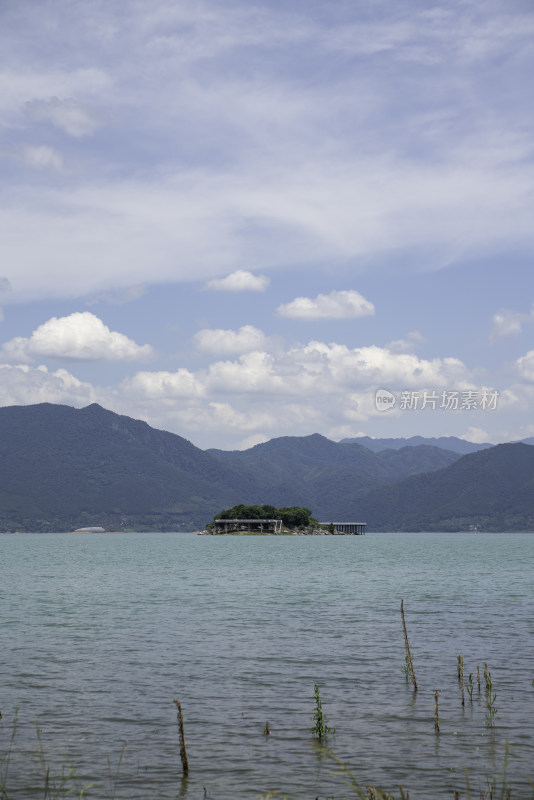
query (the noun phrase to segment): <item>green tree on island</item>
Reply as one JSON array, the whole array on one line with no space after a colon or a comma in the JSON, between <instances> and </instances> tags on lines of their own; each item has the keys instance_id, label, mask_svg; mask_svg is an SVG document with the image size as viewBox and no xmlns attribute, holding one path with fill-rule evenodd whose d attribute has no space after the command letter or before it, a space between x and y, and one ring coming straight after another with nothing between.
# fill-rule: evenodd
<instances>
[{"instance_id":1,"label":"green tree on island","mask_svg":"<svg viewBox=\"0 0 534 800\"><path fill-rule=\"evenodd\" d=\"M312 517L312 513L310 509L298 506L277 508L271 505L254 505L246 506L243 504L239 504L229 509L226 509L215 515L213 519L280 519L286 528L304 528L318 525L317 521Z\"/></svg>"}]
</instances>

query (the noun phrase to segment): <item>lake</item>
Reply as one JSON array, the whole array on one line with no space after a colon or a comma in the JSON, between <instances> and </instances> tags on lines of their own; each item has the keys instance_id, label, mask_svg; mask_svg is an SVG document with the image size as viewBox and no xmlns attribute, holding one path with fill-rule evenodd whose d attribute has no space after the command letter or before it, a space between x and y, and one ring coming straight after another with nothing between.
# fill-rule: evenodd
<instances>
[{"instance_id":1,"label":"lake","mask_svg":"<svg viewBox=\"0 0 534 800\"><path fill-rule=\"evenodd\" d=\"M524 534L370 534L363 536L301 536L247 537L152 534L28 534L0 536L0 746L9 798L42 797L35 721L39 727L44 758L53 772L72 765L79 777L68 787L97 783L87 797L237 800L277 791L302 800L353 797L332 757L312 746L313 684L318 684L328 725L336 730L327 743L363 785L380 786L398 796L399 783L413 799L452 798L455 789L464 792L466 767L474 798L494 773L501 774L508 741L507 771L513 798L533 797L525 776L534 777L534 535ZM483 680L479 696L475 669L486 662L491 673L497 711L494 728L487 727ZM191 775L182 781L174 697L182 702ZM402 596L418 685L416 695L402 672L405 661L400 605ZM473 673L473 700L462 706L457 671L457 654L464 654L465 680ZM439 694L440 735L434 730L434 692ZM18 717L7 778L6 761L16 712Z\"/></svg>"}]
</instances>

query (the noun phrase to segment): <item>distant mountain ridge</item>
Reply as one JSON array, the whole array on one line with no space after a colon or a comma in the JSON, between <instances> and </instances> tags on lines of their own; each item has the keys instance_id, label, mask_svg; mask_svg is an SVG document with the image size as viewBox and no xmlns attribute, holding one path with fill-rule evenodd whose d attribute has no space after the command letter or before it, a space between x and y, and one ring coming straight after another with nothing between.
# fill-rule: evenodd
<instances>
[{"instance_id":1,"label":"distant mountain ridge","mask_svg":"<svg viewBox=\"0 0 534 800\"><path fill-rule=\"evenodd\" d=\"M462 455L480 450L489 448L495 445L487 443L474 443L454 436L440 437L425 437L417 435L407 438L374 438L367 436L341 439L341 443L360 444L375 452L379 452L386 449L399 449L408 446L414 447L424 445L434 446L458 453ZM534 444L534 438L533 440L525 443Z\"/></svg>"},{"instance_id":2,"label":"distant mountain ridge","mask_svg":"<svg viewBox=\"0 0 534 800\"><path fill-rule=\"evenodd\" d=\"M275 505L299 505L311 508L318 519L338 519L354 513L360 497L374 487L392 483L404 477L440 468L454 462L458 458L457 454L426 446L374 453L361 446L336 443L318 434L305 437L279 437L244 451L233 451L207 450L224 464L245 472L252 479L257 481L263 499Z\"/></svg>"},{"instance_id":3,"label":"distant mountain ridge","mask_svg":"<svg viewBox=\"0 0 534 800\"><path fill-rule=\"evenodd\" d=\"M523 443L484 448L465 455L428 444L411 444L373 451L360 441L336 443L318 434L301 437L280 437L243 451L201 450L181 436L149 427L146 423L108 411L95 404L80 409L46 403L0 408L0 530L69 530L100 525L108 530L190 530L202 528L218 511L240 503L309 507L318 520L367 520L370 530L455 530L475 524L487 530L533 529L534 448Z\"/></svg>"},{"instance_id":4,"label":"distant mountain ridge","mask_svg":"<svg viewBox=\"0 0 534 800\"><path fill-rule=\"evenodd\" d=\"M61 530L96 525L119 529L126 523L130 526L193 529L206 515L211 516L233 497L237 503L243 492L250 491L246 475L236 474L231 468L222 472L217 461L182 437L152 428L143 422L105 410L96 404L80 409L44 403L36 405L0 408L0 529Z\"/></svg>"},{"instance_id":5,"label":"distant mountain ridge","mask_svg":"<svg viewBox=\"0 0 534 800\"><path fill-rule=\"evenodd\" d=\"M360 508L373 530L463 530L473 526L486 531L534 530L534 447L523 443L508 443L465 455L446 468L419 476L407 478L391 486L377 487L361 499Z\"/></svg>"}]
</instances>

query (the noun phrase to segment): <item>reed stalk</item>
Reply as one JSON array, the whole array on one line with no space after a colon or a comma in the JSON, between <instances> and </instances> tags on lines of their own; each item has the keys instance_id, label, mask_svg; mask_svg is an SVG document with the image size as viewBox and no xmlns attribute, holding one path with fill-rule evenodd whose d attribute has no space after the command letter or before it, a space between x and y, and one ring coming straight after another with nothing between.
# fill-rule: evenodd
<instances>
[{"instance_id":1,"label":"reed stalk","mask_svg":"<svg viewBox=\"0 0 534 800\"><path fill-rule=\"evenodd\" d=\"M495 716L497 713L497 709L495 705L496 694L493 690L493 685L490 671L487 667L486 663L484 673L486 681L485 689L486 717L486 726L492 728L495 726Z\"/></svg>"},{"instance_id":2,"label":"reed stalk","mask_svg":"<svg viewBox=\"0 0 534 800\"><path fill-rule=\"evenodd\" d=\"M414 689L414 691L417 691L417 682L415 674L408 636L405 618L403 602L403 598L401 598L401 616L402 620L405 644L406 658L406 665L407 665Z\"/></svg>"},{"instance_id":3,"label":"reed stalk","mask_svg":"<svg viewBox=\"0 0 534 800\"><path fill-rule=\"evenodd\" d=\"M177 708L177 720L180 738L180 755L182 763L183 776L187 778L189 771L188 760L186 748L183 713L180 702L174 697L173 702Z\"/></svg>"},{"instance_id":4,"label":"reed stalk","mask_svg":"<svg viewBox=\"0 0 534 800\"><path fill-rule=\"evenodd\" d=\"M318 685L314 683L314 690L315 708L311 718L314 723L313 732L314 736L316 736L320 744L326 741L328 734L335 733L335 729L330 729L327 724L326 717L322 709L322 703L320 697L320 690Z\"/></svg>"},{"instance_id":5,"label":"reed stalk","mask_svg":"<svg viewBox=\"0 0 534 800\"><path fill-rule=\"evenodd\" d=\"M440 733L439 710L439 692L437 689L434 696L435 698L434 708L435 718L435 730L438 735Z\"/></svg>"},{"instance_id":6,"label":"reed stalk","mask_svg":"<svg viewBox=\"0 0 534 800\"><path fill-rule=\"evenodd\" d=\"M462 698L461 703L463 708L465 705L465 697L464 674L464 657L460 654L458 657L458 677L461 687L462 694Z\"/></svg>"},{"instance_id":7,"label":"reed stalk","mask_svg":"<svg viewBox=\"0 0 534 800\"><path fill-rule=\"evenodd\" d=\"M464 685L468 693L470 701L472 704L473 698L473 689L474 689L472 677L472 673L470 673L468 678L468 682Z\"/></svg>"}]
</instances>

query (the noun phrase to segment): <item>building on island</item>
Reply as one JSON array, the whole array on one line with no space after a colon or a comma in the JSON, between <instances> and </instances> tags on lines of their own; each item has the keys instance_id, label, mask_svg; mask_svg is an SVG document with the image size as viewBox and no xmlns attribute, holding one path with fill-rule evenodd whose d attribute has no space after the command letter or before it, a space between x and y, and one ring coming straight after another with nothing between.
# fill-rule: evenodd
<instances>
[{"instance_id":1,"label":"building on island","mask_svg":"<svg viewBox=\"0 0 534 800\"><path fill-rule=\"evenodd\" d=\"M231 533L245 531L250 531L260 533L279 534L282 530L282 520L278 519L216 519L214 522L214 534Z\"/></svg>"},{"instance_id":2,"label":"building on island","mask_svg":"<svg viewBox=\"0 0 534 800\"><path fill-rule=\"evenodd\" d=\"M334 532L338 534L355 535L361 535L365 534L366 524L365 522L333 522ZM322 522L319 524L328 526L332 523Z\"/></svg>"}]
</instances>

